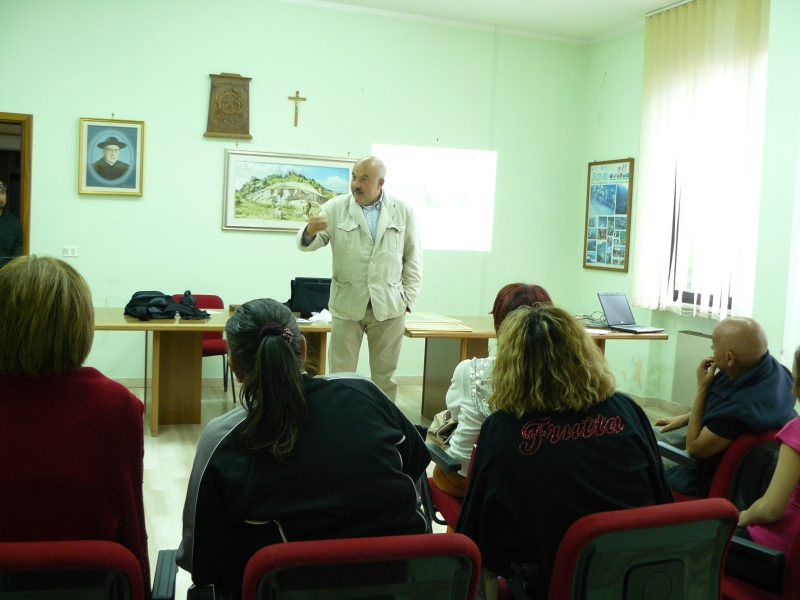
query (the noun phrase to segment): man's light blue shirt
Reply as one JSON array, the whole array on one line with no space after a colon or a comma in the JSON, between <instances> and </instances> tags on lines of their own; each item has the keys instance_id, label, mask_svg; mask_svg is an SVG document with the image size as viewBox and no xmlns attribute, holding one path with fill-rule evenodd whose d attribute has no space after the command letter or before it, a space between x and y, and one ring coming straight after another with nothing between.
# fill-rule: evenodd
<instances>
[{"instance_id":1,"label":"man's light blue shirt","mask_svg":"<svg viewBox=\"0 0 800 600\"><path fill-rule=\"evenodd\" d=\"M381 195L378 201L369 206L361 206L365 218L374 244L377 233L377 228L383 197L383 190L381 190Z\"/></svg>"},{"instance_id":2,"label":"man's light blue shirt","mask_svg":"<svg viewBox=\"0 0 800 600\"><path fill-rule=\"evenodd\" d=\"M369 206L360 205L366 221L372 239L374 244L377 233L377 227L382 206L383 194L383 190L381 190L381 195L378 201ZM308 246L314 238L316 236L310 236L306 233L304 233L302 239L303 246Z\"/></svg>"}]
</instances>

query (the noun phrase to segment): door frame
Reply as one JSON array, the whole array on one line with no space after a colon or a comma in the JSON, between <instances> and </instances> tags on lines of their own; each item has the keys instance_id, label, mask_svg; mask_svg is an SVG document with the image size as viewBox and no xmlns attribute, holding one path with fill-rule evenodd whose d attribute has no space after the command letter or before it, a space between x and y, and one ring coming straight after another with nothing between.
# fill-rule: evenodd
<instances>
[{"instance_id":1,"label":"door frame","mask_svg":"<svg viewBox=\"0 0 800 600\"><path fill-rule=\"evenodd\" d=\"M33 114L25 114L0 112L0 122L16 123L21 125L22 129L21 138L21 181L19 214L22 228L22 254L27 256L30 252L30 212L32 173L32 157Z\"/></svg>"}]
</instances>

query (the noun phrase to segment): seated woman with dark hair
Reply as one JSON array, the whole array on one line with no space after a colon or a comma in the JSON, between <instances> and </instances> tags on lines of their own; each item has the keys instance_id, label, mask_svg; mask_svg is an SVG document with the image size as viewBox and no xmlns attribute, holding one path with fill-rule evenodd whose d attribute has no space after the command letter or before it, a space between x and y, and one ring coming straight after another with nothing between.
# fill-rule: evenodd
<instances>
[{"instance_id":1,"label":"seated woman with dark hair","mask_svg":"<svg viewBox=\"0 0 800 600\"><path fill-rule=\"evenodd\" d=\"M446 396L446 404L452 418L457 420L458 424L449 441L449 447L445 451L461 463L462 467L458 473L445 473L438 465L434 467L433 482L441 490L454 496L464 497L472 450L483 422L490 413L486 400L491 388L492 369L495 357L469 359L461 362L455 369L450 387ZM513 283L505 286L498 292L492 310L495 331L499 330L500 325L508 314L521 306L534 306L541 303L552 304L552 300L546 290L540 286L521 283Z\"/></svg>"},{"instance_id":2,"label":"seated woman with dark hair","mask_svg":"<svg viewBox=\"0 0 800 600\"><path fill-rule=\"evenodd\" d=\"M471 471L470 482L456 529L476 541L487 571L504 576L511 576L510 562L516 560L539 564L540 575L529 588L536 597L546 597L556 551L567 529L582 516L598 512L672 502L672 498L654 436L646 415L627 395L615 391L615 382L599 349L573 317L565 311L545 304L535 308L521 307L506 317L499 329L497 355L492 376L493 389L487 401L492 414L484 421Z\"/></svg>"},{"instance_id":3,"label":"seated woman with dark hair","mask_svg":"<svg viewBox=\"0 0 800 600\"><path fill-rule=\"evenodd\" d=\"M92 368L81 366L91 350L94 332L94 314L90 290L81 275L64 261L48 257L26 256L15 259L0 270L0 468L0 541L116 540L131 551L141 564L145 590L151 590L142 492L143 472L143 404L128 389Z\"/></svg>"},{"instance_id":4,"label":"seated woman with dark hair","mask_svg":"<svg viewBox=\"0 0 800 600\"><path fill-rule=\"evenodd\" d=\"M307 347L290 310L273 299L250 300L237 309L226 325L230 365L241 384L241 406L211 422L199 440L184 510L184 532L177 563L191 573L195 585L213 584L236 597L240 590L246 562L259 548L279 542L425 533L427 521L419 509L415 482L424 472L431 458L418 431L374 383L356 374L338 374L312 378L302 371Z\"/></svg>"}]
</instances>

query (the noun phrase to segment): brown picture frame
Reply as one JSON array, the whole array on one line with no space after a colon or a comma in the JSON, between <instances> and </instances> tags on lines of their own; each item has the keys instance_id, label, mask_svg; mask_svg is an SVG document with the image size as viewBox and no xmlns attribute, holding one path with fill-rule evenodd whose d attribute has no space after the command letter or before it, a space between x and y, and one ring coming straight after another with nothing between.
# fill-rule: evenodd
<instances>
[{"instance_id":1,"label":"brown picture frame","mask_svg":"<svg viewBox=\"0 0 800 600\"><path fill-rule=\"evenodd\" d=\"M584 240L583 267L589 269L596 269L627 273L629 269L630 228L634 177L634 158L593 162L588 165L585 227Z\"/></svg>"}]
</instances>

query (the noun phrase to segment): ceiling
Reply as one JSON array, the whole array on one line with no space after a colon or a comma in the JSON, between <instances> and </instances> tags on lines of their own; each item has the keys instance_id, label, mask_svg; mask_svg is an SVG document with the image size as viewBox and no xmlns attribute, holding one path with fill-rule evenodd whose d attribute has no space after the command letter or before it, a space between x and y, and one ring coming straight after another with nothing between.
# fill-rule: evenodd
<instances>
[{"instance_id":1,"label":"ceiling","mask_svg":"<svg viewBox=\"0 0 800 600\"><path fill-rule=\"evenodd\" d=\"M676 0L336 0L332 2L319 2L315 0L287 0L303 3L344 5L370 11L384 11L464 23L475 26L494 27L548 37L565 38L575 42L585 42L611 35L642 25L646 14L657 9L674 4Z\"/></svg>"}]
</instances>

